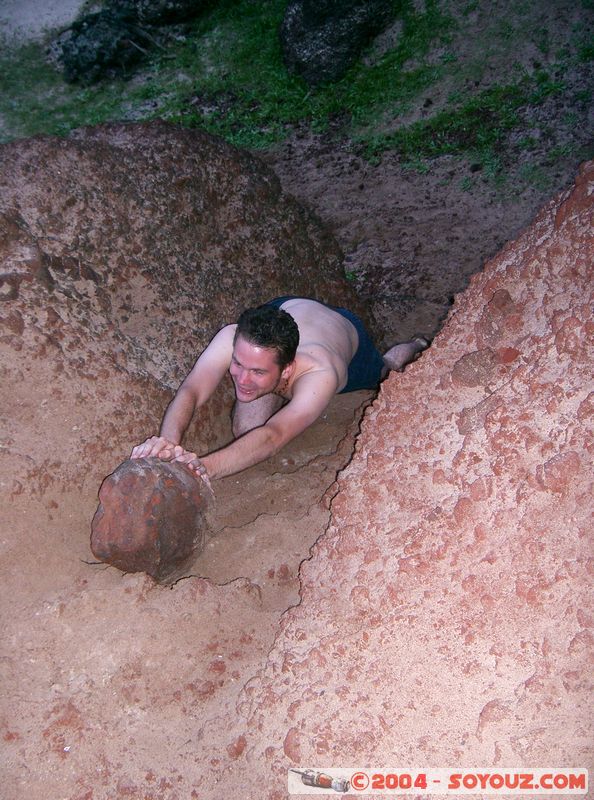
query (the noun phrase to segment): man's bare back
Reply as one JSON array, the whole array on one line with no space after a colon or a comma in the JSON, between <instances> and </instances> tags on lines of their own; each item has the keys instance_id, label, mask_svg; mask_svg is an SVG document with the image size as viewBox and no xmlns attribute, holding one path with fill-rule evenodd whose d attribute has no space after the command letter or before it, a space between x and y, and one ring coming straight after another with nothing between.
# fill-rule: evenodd
<instances>
[{"instance_id":1,"label":"man's bare back","mask_svg":"<svg viewBox=\"0 0 594 800\"><path fill-rule=\"evenodd\" d=\"M384 364L359 320L345 309L334 309L311 299L298 298L281 299L244 312L236 325L227 325L219 331L198 359L165 413L159 437L153 436L133 449L131 458L155 456L185 463L199 476L206 480L236 473L270 457L314 422L322 413L336 393L363 387L351 382L350 367L359 360L368 372L368 362L373 362L373 373L364 377L370 388L379 383ZM181 441L196 409L208 400L228 371L234 383L236 395L233 424L235 440L225 447L199 457L181 447ZM407 347L411 358L420 347L411 343L397 347ZM362 339L371 353L362 351Z\"/></svg>"},{"instance_id":2,"label":"man's bare back","mask_svg":"<svg viewBox=\"0 0 594 800\"><path fill-rule=\"evenodd\" d=\"M357 349L358 343L358 334L353 324L337 312L325 305L313 300L301 298L294 298L283 303L280 308L290 314L297 324L299 331L299 342L295 358L296 366L287 386L282 395L289 400L292 396L294 386L303 375L322 371L330 373L336 380L336 394L346 385L347 379L348 367Z\"/></svg>"}]
</instances>

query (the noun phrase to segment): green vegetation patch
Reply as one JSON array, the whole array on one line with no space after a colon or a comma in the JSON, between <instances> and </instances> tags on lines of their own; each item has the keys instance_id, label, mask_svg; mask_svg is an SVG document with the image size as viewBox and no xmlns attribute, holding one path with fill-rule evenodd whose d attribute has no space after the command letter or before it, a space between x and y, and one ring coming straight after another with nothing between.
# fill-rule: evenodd
<instances>
[{"instance_id":1,"label":"green vegetation patch","mask_svg":"<svg viewBox=\"0 0 594 800\"><path fill-rule=\"evenodd\" d=\"M74 127L110 120L164 118L184 125L203 127L241 146L262 147L283 138L292 125L304 123L321 132L337 117L351 125L372 127L386 111L412 104L419 92L439 79L440 68L423 62L435 41L446 42L453 21L441 12L437 0L427 0L425 12L416 14L410 1L394 2L394 16L403 20L396 46L374 60L360 60L340 82L311 90L300 78L290 75L283 64L278 34L287 0L260 2L249 0L223 0L194 22L185 41L172 41L165 50L155 50L142 72L130 80L107 80L88 88L64 83L58 67L47 65L43 45L33 44L16 49L5 48L0 63L3 77L0 113L11 138L41 133L64 134Z\"/></svg>"},{"instance_id":2,"label":"green vegetation patch","mask_svg":"<svg viewBox=\"0 0 594 800\"><path fill-rule=\"evenodd\" d=\"M337 116L349 125L372 125L388 107L413 100L419 92L439 78L439 69L419 62L426 55L435 39L445 39L453 21L440 12L436 0L428 0L425 13L415 13L410 2L394 3L394 15L402 19L403 29L394 48L374 61L364 58L351 68L343 79L330 85L310 89L300 78L289 75L283 63L278 34L286 2L276 0L268 3L241 2L216 8L197 25L195 34L183 57L184 69L194 77L198 98L197 111L193 112L184 106L174 118L186 125L198 125L223 136L238 145L259 147L284 137L288 126L305 122L317 131L323 131ZM404 70L403 66L412 59L420 60L416 67ZM235 99L231 107L226 107L225 99L230 91ZM200 110L210 103L211 111L206 114Z\"/></svg>"},{"instance_id":3,"label":"green vegetation patch","mask_svg":"<svg viewBox=\"0 0 594 800\"><path fill-rule=\"evenodd\" d=\"M0 58L0 115L6 132L1 139L20 138L42 133L64 135L74 128L122 118L126 96L134 99L134 91L123 81L115 81L86 88L66 84L57 68L47 63L44 46L37 42L27 44L17 49L3 48Z\"/></svg>"},{"instance_id":4,"label":"green vegetation patch","mask_svg":"<svg viewBox=\"0 0 594 800\"><path fill-rule=\"evenodd\" d=\"M43 45L29 44L18 49L4 48L0 57L0 121L4 127L3 140L37 133L65 134L74 127L114 120L146 120L158 117L189 127L199 126L239 146L261 148L283 139L297 124L321 133L333 124L353 139L370 160L379 158L382 152L395 149L405 161L425 169L427 160L445 154L469 155L480 160L489 177L499 172L510 132L522 124L526 109L537 107L565 91L564 82L553 76L564 75L568 65L582 63L592 57L591 41L581 29L557 52L557 61L528 71L518 67L509 72L505 85L491 85L478 91L487 54L483 46L514 47L529 17L515 31L504 19L494 19L486 41L478 48L483 53L483 65L471 47L465 55L456 51L456 41L465 38L465 18L481 8L476 2L468 2L457 18L449 14L444 0L426 0L422 5L411 0L394 0L393 43L382 50L376 41L342 80L311 90L303 80L288 73L282 59L279 31L287 0L220 0L189 26L184 37L171 37L165 45L154 50L140 71L127 80L107 80L89 87L65 84L57 66L48 65ZM448 80L453 94L425 118L408 124L406 114L416 114L434 86L438 94ZM533 42L541 51L550 47L543 31ZM585 103L591 94L586 88L577 89L575 100ZM519 136L520 148L530 150L531 136ZM501 37L492 42L496 29Z\"/></svg>"},{"instance_id":5,"label":"green vegetation patch","mask_svg":"<svg viewBox=\"0 0 594 800\"><path fill-rule=\"evenodd\" d=\"M488 161L503 144L510 130L519 123L518 110L532 101L535 94L530 88L517 85L490 88L452 107L437 113L430 119L414 123L383 135L369 138L365 145L366 154L372 158L386 150L397 150L407 162L412 162L441 155L471 153L480 157L484 161Z\"/></svg>"}]
</instances>

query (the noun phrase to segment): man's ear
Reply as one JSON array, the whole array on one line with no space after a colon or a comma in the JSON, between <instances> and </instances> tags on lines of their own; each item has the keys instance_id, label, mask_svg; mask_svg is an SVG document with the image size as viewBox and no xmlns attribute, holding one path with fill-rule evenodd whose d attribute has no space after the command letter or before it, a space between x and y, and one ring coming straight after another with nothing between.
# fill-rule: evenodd
<instances>
[{"instance_id":1,"label":"man's ear","mask_svg":"<svg viewBox=\"0 0 594 800\"><path fill-rule=\"evenodd\" d=\"M281 374L281 379L285 379L291 376L295 368L296 364L295 360L293 360L282 369Z\"/></svg>"}]
</instances>

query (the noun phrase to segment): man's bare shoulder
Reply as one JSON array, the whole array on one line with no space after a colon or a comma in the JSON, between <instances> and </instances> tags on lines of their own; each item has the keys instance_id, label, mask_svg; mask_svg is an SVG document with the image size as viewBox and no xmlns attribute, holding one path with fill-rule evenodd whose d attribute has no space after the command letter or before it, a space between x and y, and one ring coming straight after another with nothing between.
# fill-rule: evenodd
<instances>
[{"instance_id":1,"label":"man's bare shoulder","mask_svg":"<svg viewBox=\"0 0 594 800\"><path fill-rule=\"evenodd\" d=\"M307 371L297 376L294 381L292 387L292 400L317 397L332 397L339 389L341 380L341 376L331 363L327 362L315 368Z\"/></svg>"},{"instance_id":2,"label":"man's bare shoulder","mask_svg":"<svg viewBox=\"0 0 594 800\"><path fill-rule=\"evenodd\" d=\"M291 386L294 395L299 385L302 391L311 391L317 389L327 392L333 387L333 393L340 391L347 382L348 366L354 353L355 348L347 338L338 340L327 337L324 342L310 341L300 345L297 351L296 360L296 374Z\"/></svg>"},{"instance_id":3,"label":"man's bare shoulder","mask_svg":"<svg viewBox=\"0 0 594 800\"><path fill-rule=\"evenodd\" d=\"M237 328L237 324L228 324L221 328L214 336L209 346L213 344L220 345L226 345L230 342L232 345L235 334Z\"/></svg>"},{"instance_id":4,"label":"man's bare shoulder","mask_svg":"<svg viewBox=\"0 0 594 800\"><path fill-rule=\"evenodd\" d=\"M298 350L298 354L307 355L327 364L331 362L334 368L341 372L348 366L358 346L358 333L352 322L336 310L316 301L298 298L283 304L283 310L292 315L299 327L300 339Z\"/></svg>"},{"instance_id":5,"label":"man's bare shoulder","mask_svg":"<svg viewBox=\"0 0 594 800\"><path fill-rule=\"evenodd\" d=\"M187 381L195 381L203 377L206 370L212 372L221 377L231 362L236 325L227 325L218 331L205 349L198 358L192 370L188 376Z\"/></svg>"}]
</instances>

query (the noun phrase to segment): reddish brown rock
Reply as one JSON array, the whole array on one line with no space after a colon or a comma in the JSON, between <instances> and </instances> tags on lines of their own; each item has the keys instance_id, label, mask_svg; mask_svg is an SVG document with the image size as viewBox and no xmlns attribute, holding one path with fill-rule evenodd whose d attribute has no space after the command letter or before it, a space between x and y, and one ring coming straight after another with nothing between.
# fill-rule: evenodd
<instances>
[{"instance_id":1,"label":"reddish brown rock","mask_svg":"<svg viewBox=\"0 0 594 800\"><path fill-rule=\"evenodd\" d=\"M46 492L49 487L86 485L85 497L94 504L97 484L140 441L156 431L169 398L216 331L246 308L283 294L304 294L363 311L341 270L341 253L326 229L294 200L283 194L276 176L261 161L208 134L159 123L107 125L75 131L65 138L43 137L0 145L0 360L4 366L0 390L0 415L15 419L0 454L8 491ZM230 385L226 385L207 407L201 409L187 443L203 452L224 442L229 436Z\"/></svg>"},{"instance_id":2,"label":"reddish brown rock","mask_svg":"<svg viewBox=\"0 0 594 800\"><path fill-rule=\"evenodd\" d=\"M204 483L197 480L187 468L180 464L164 462L157 458L126 460L102 483L99 494L100 504L92 522L91 549L96 557L126 572L145 572L158 580L168 576L192 555L203 550L206 532L205 512L211 495Z\"/></svg>"},{"instance_id":3,"label":"reddish brown rock","mask_svg":"<svg viewBox=\"0 0 594 800\"><path fill-rule=\"evenodd\" d=\"M7 479L29 477L14 493L2 546L7 568L0 583L4 616L2 739L9 773L4 794L11 797L102 797L122 795L280 800L286 796L287 768L368 765L481 767L593 764L591 651L593 639L591 508L592 343L592 166L584 167L575 188L549 204L525 233L491 261L458 301L442 333L420 360L386 382L364 420L353 459L332 490L332 520L300 567L301 600L282 615L265 609L259 587L245 578L221 586L192 576L169 589L148 578L88 566L87 521L80 513L95 496L97 472L121 444L121 426L143 426L168 393L134 371L134 347L81 313L70 284L51 290L56 270L20 241L21 272L11 268L6 297L41 298L45 302L17 307L25 326L12 316L4 343L12 358L4 396L12 398ZM264 510L268 525L281 533L287 517ZM70 492L48 496L55 475L62 487L67 475ZM175 357L175 339L166 345L164 360ZM257 553L261 543L254 534L250 545ZM270 564L279 574L285 557ZM116 342L114 361L104 354ZM82 319L72 333L77 308Z\"/></svg>"},{"instance_id":4,"label":"reddish brown rock","mask_svg":"<svg viewBox=\"0 0 594 800\"><path fill-rule=\"evenodd\" d=\"M245 762L267 782L261 797L272 798L283 774L297 761L307 767L404 764L499 767L538 764L590 767L594 764L592 698L592 496L591 446L594 361L592 329L594 242L594 162L583 166L575 186L543 210L530 228L487 265L457 302L450 318L428 352L401 375L390 376L364 420L353 461L339 477L330 526L301 567L301 603L285 614L265 672L245 688L243 709L249 729L260 733Z\"/></svg>"},{"instance_id":5,"label":"reddish brown rock","mask_svg":"<svg viewBox=\"0 0 594 800\"><path fill-rule=\"evenodd\" d=\"M98 483L141 441L156 430L173 390L217 329L235 318L241 308L290 292L305 293L357 309L358 303L342 273L340 251L326 229L294 200L282 194L277 178L259 160L203 133L160 124L116 125L78 131L66 138L42 137L0 146L0 413L3 423L0 452L0 505L3 511L1 605L3 609L0 713L2 761L13 765L2 789L6 797L95 797L128 794L190 798L207 792L204 786L227 760L240 765L251 745L246 727L232 731L238 692L260 666L271 645L279 612L264 609L258 586L245 578L220 587L192 577L166 588L141 573L132 576L89 564L89 523L96 508ZM200 453L229 440L230 382L200 412L185 442ZM244 519L250 519L252 497L239 505ZM27 752L16 754L27 738Z\"/></svg>"}]
</instances>

